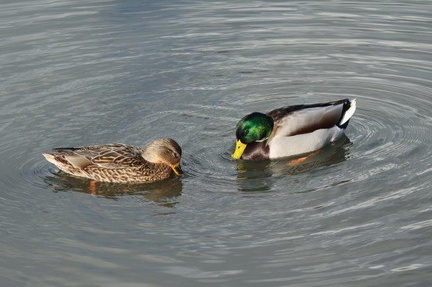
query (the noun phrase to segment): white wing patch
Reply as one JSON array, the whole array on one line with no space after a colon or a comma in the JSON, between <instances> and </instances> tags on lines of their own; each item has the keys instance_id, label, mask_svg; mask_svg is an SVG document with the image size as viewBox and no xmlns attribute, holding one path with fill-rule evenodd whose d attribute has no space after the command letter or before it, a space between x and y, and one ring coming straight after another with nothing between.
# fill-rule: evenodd
<instances>
[{"instance_id":1,"label":"white wing patch","mask_svg":"<svg viewBox=\"0 0 432 287\"><path fill-rule=\"evenodd\" d=\"M73 166L76 168L82 169L83 168L93 163L87 158L83 156L77 155L64 155L65 159Z\"/></svg>"}]
</instances>

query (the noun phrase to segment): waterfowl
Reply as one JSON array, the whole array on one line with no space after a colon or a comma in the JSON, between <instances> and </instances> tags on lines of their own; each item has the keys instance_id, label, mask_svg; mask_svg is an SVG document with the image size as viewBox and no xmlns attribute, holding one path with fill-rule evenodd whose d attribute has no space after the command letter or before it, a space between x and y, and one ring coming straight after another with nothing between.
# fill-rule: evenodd
<instances>
[{"instance_id":1,"label":"waterfowl","mask_svg":"<svg viewBox=\"0 0 432 287\"><path fill-rule=\"evenodd\" d=\"M151 142L143 148L122 144L107 144L81 147L61 148L55 148L53 153L43 153L44 157L63 171L67 173L75 176L88 178L96 181L126 183L138 183L153 182L165 179L171 176L173 173L180 176L182 173L180 162L182 151L177 142L169 138L160 138Z\"/></svg>"},{"instance_id":2,"label":"waterfowl","mask_svg":"<svg viewBox=\"0 0 432 287\"><path fill-rule=\"evenodd\" d=\"M238 123L236 129L236 146L231 158L248 160L269 159L291 156L308 153L317 150L341 137L356 109L356 100L343 99L336 101L323 103L287 106L273 110L265 114L264 113L254 112L243 117Z\"/></svg>"}]
</instances>

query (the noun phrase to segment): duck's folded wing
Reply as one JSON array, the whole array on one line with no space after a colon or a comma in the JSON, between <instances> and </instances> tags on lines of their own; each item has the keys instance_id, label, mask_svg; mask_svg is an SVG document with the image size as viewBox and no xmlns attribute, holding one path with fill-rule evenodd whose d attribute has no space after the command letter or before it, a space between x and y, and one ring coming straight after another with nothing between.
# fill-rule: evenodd
<instances>
[{"instance_id":1,"label":"duck's folded wing","mask_svg":"<svg viewBox=\"0 0 432 287\"><path fill-rule=\"evenodd\" d=\"M143 160L138 149L128 146L120 144L111 144L112 145L82 147L78 148L66 148L56 149L57 151L61 150L64 154L67 149L69 151L64 156L65 160L66 160L75 167L83 169L88 166L93 165L105 168L116 168L138 166L143 164Z\"/></svg>"},{"instance_id":2,"label":"duck's folded wing","mask_svg":"<svg viewBox=\"0 0 432 287\"><path fill-rule=\"evenodd\" d=\"M101 167L108 168L134 167L143 165L145 161L140 154L140 151L131 147L127 147L126 149L122 149L118 150L117 149L104 151L92 158L92 162L97 165Z\"/></svg>"},{"instance_id":3,"label":"duck's folded wing","mask_svg":"<svg viewBox=\"0 0 432 287\"><path fill-rule=\"evenodd\" d=\"M273 136L291 136L301 134L310 133L319 129L329 129L335 126L345 128L344 124L348 121L353 112L351 114L348 118L344 117L345 113L350 110L351 102L347 99L339 101L321 104L311 105L300 105L281 108L270 112L267 114L274 119L275 125Z\"/></svg>"}]
</instances>

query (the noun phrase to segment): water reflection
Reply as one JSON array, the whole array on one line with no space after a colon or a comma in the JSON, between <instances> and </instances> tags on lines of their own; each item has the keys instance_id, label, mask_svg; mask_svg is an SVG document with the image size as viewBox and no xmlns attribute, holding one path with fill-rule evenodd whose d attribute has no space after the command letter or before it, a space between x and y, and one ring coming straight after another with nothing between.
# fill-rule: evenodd
<instances>
[{"instance_id":1,"label":"water reflection","mask_svg":"<svg viewBox=\"0 0 432 287\"><path fill-rule=\"evenodd\" d=\"M238 191L267 191L271 189L273 181L271 178L275 176L297 175L311 171L320 167L328 166L342 162L348 158L350 148L353 144L345 134L341 139L315 152L302 156L292 157L275 160L248 161L240 160L237 161L237 167Z\"/></svg>"},{"instance_id":2,"label":"water reflection","mask_svg":"<svg viewBox=\"0 0 432 287\"><path fill-rule=\"evenodd\" d=\"M172 178L162 181L153 183L141 184L123 184L113 183L97 182L90 180L70 176L63 172L59 171L52 175L45 177L45 182L53 188L55 192L63 192L70 191L88 193L93 195L115 200L122 196L131 195L138 196L142 196L147 200L157 203L158 205L173 208L178 202L176 199L182 194L182 181L178 178Z\"/></svg>"}]
</instances>

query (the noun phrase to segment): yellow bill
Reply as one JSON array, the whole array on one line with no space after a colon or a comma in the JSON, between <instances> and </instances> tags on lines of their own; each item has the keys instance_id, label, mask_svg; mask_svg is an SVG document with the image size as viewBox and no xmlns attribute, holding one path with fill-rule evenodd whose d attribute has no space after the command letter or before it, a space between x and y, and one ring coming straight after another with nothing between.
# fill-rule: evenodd
<instances>
[{"instance_id":1,"label":"yellow bill","mask_svg":"<svg viewBox=\"0 0 432 287\"><path fill-rule=\"evenodd\" d=\"M181 171L180 163L176 163L176 164L171 165L171 167L174 172L177 176L181 176L183 173L182 169Z\"/></svg>"},{"instance_id":2,"label":"yellow bill","mask_svg":"<svg viewBox=\"0 0 432 287\"><path fill-rule=\"evenodd\" d=\"M247 145L243 143L239 140L236 141L236 146L234 152L233 151L232 158L235 159L240 159Z\"/></svg>"}]
</instances>

